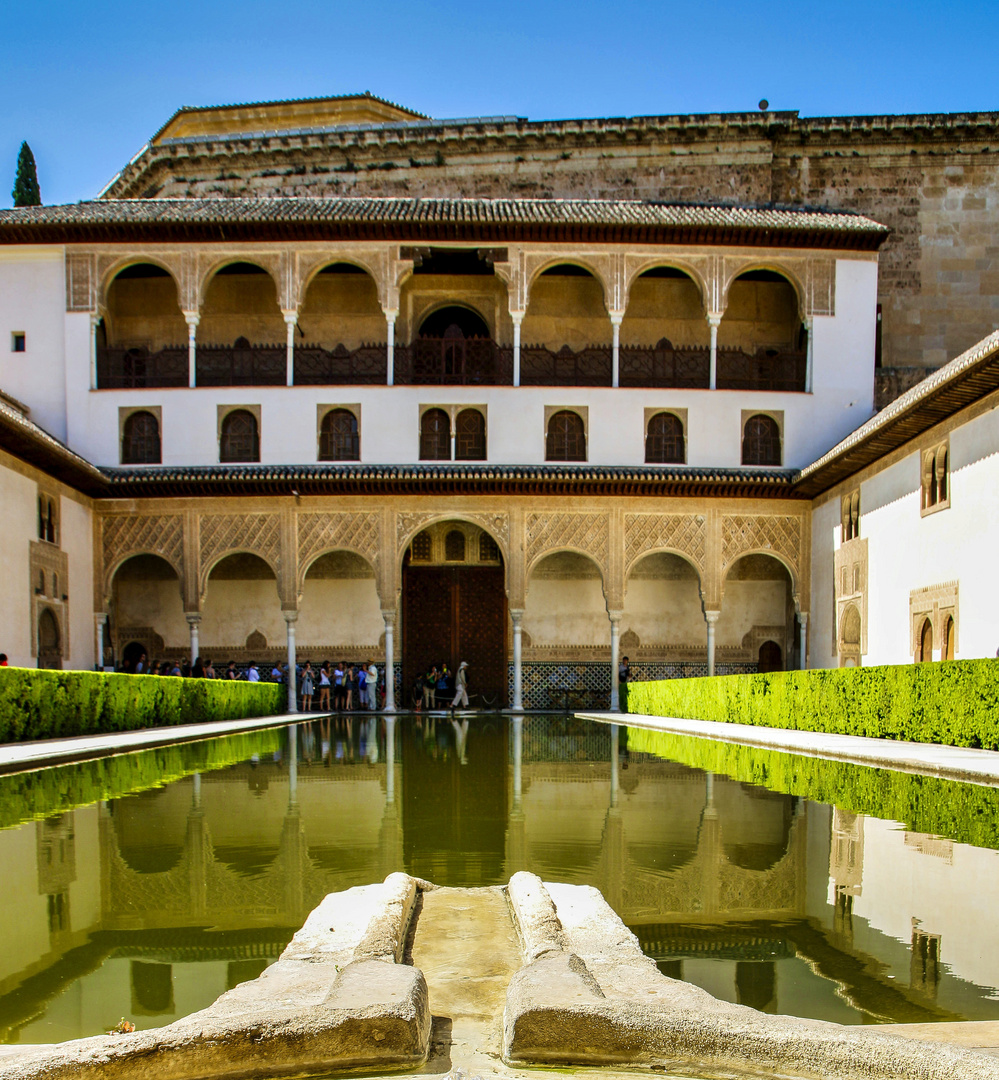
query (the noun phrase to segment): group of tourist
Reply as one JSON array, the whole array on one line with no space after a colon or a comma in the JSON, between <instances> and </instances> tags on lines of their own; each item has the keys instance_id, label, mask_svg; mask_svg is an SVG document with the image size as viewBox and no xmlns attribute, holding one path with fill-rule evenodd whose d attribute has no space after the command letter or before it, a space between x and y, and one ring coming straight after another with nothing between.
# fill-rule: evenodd
<instances>
[{"instance_id":1,"label":"group of tourist","mask_svg":"<svg viewBox=\"0 0 999 1080\"><path fill-rule=\"evenodd\" d=\"M432 710L438 708L455 708L460 705L466 709L470 704L467 692L467 673L468 665L464 660L460 664L456 675L453 678L446 662L442 661L439 666L433 665L424 673L419 673L414 681L412 689L412 702L414 710ZM453 700L448 701L453 689L455 692ZM438 707L438 695L441 699Z\"/></svg>"},{"instance_id":2,"label":"group of tourist","mask_svg":"<svg viewBox=\"0 0 999 1080\"><path fill-rule=\"evenodd\" d=\"M379 673L374 661L369 659L367 664L345 664L339 661L331 665L330 661L324 661L315 671L310 661L306 661L299 673L298 688L301 699L301 711L308 712L315 710L320 712L339 711L352 711L356 709L375 709L379 707Z\"/></svg>"}]
</instances>

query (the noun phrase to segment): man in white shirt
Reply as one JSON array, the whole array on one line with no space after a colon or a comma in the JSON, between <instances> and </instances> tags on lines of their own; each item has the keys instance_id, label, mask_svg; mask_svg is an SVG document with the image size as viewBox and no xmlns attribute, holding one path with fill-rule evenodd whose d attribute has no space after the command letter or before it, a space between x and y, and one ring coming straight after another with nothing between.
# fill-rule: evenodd
<instances>
[{"instance_id":1,"label":"man in white shirt","mask_svg":"<svg viewBox=\"0 0 999 1080\"><path fill-rule=\"evenodd\" d=\"M255 663L250 663L247 675L247 682L259 682L259 672Z\"/></svg>"},{"instance_id":2,"label":"man in white shirt","mask_svg":"<svg viewBox=\"0 0 999 1080\"><path fill-rule=\"evenodd\" d=\"M367 672L367 681L368 703L370 709L376 709L378 705L377 687L378 681L378 670L373 660L370 660Z\"/></svg>"}]
</instances>

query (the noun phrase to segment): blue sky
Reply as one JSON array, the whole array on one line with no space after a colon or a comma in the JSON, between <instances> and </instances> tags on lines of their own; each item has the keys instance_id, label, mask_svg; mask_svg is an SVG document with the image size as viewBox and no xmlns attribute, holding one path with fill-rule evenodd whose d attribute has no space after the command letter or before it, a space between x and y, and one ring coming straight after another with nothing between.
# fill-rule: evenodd
<instances>
[{"instance_id":1,"label":"blue sky","mask_svg":"<svg viewBox=\"0 0 999 1080\"><path fill-rule=\"evenodd\" d=\"M44 202L70 202L94 196L178 107L369 91L436 117L516 114L530 119L752 110L764 96L772 109L796 109L803 115L975 111L999 109L999 3L974 0L812 3L646 0L426 3L264 0L177 0L169 5L6 1L0 26L3 56L0 74L0 206L9 206L18 146L26 138L36 157Z\"/></svg>"}]
</instances>

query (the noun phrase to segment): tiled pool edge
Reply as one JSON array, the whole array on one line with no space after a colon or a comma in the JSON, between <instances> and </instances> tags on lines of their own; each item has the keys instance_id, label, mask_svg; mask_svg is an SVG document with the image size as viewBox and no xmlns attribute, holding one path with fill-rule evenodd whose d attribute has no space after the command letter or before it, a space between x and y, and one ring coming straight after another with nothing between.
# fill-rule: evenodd
<instances>
[{"instance_id":1,"label":"tiled pool edge","mask_svg":"<svg viewBox=\"0 0 999 1080\"><path fill-rule=\"evenodd\" d=\"M881 767L922 775L999 787L999 752L941 745L876 739L857 736L763 727L741 724L612 712L576 712L576 716L583 719L764 748L791 753L876 767Z\"/></svg>"}]
</instances>

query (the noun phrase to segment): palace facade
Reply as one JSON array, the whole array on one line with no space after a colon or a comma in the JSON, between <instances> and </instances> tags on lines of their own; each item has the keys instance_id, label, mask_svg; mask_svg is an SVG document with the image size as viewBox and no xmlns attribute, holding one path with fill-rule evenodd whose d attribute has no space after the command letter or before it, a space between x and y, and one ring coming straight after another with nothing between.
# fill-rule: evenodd
<instances>
[{"instance_id":1,"label":"palace facade","mask_svg":"<svg viewBox=\"0 0 999 1080\"><path fill-rule=\"evenodd\" d=\"M939 351L889 327L935 309L945 345L973 327L990 332L997 294L979 269L975 304L946 311L939 282L902 286L895 270L906 235L829 197L822 208L775 204L749 188L697 203L675 181L676 157L696 147L699 175L734 179L761 118L704 118L705 131L744 129L738 155L708 154L690 118L579 122L575 128L498 119L435 122L369 96L179 112L94 202L0 212L0 318L10 337L0 356L0 482L4 495L1 647L15 664L84 667L206 654L218 661L377 660L387 668L387 707L407 704L414 675L432 663L468 661L479 703L532 707L617 701L618 657L627 653L639 678L993 654L998 593L986 561L996 533L996 341L991 337L941 368ZM607 192L606 161L638 141L661 166L656 192L649 163L634 166L635 190ZM523 192L518 166L546 161L568 186ZM948 210L966 247L968 202ZM570 184L558 165L579 154ZM887 368L885 353L915 362ZM996 120L978 117L975 138Z\"/></svg>"}]
</instances>

